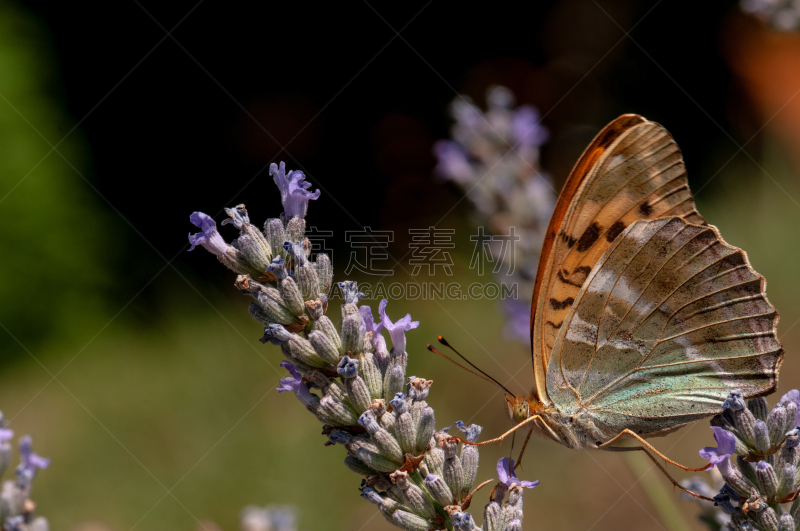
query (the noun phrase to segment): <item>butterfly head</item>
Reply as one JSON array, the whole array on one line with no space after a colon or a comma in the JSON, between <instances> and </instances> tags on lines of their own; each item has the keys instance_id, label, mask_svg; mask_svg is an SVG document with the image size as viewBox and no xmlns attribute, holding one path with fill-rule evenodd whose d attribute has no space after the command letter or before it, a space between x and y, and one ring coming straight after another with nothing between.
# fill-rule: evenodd
<instances>
[{"instance_id":1,"label":"butterfly head","mask_svg":"<svg viewBox=\"0 0 800 531\"><path fill-rule=\"evenodd\" d=\"M520 423L527 419L530 415L530 406L524 395L518 395L514 397L506 395L506 403L510 419L515 423Z\"/></svg>"}]
</instances>

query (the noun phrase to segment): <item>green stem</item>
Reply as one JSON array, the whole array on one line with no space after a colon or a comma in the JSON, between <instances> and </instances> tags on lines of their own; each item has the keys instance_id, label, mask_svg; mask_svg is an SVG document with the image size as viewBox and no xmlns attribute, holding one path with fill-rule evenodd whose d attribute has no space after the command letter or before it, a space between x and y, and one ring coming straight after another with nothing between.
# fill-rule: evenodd
<instances>
[{"instance_id":1,"label":"green stem","mask_svg":"<svg viewBox=\"0 0 800 531\"><path fill-rule=\"evenodd\" d=\"M681 511L679 511L674 502L674 496L665 490L663 484L656 475L648 473L652 470L651 462L639 452L628 452L623 455L634 476L641 478L639 482L652 505L658 513L662 522L669 531L684 531L688 528L680 515Z\"/></svg>"}]
</instances>

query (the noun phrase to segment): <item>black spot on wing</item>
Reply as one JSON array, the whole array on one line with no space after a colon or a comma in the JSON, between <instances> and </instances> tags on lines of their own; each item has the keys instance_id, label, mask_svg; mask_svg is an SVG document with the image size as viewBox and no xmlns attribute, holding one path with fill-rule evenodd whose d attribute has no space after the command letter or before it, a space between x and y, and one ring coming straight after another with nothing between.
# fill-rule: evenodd
<instances>
[{"instance_id":1,"label":"black spot on wing","mask_svg":"<svg viewBox=\"0 0 800 531\"><path fill-rule=\"evenodd\" d=\"M618 220L610 227L606 235L607 242L613 242L616 238L620 234L624 231L626 227L624 223Z\"/></svg>"},{"instance_id":2,"label":"black spot on wing","mask_svg":"<svg viewBox=\"0 0 800 531\"><path fill-rule=\"evenodd\" d=\"M650 216L652 214L653 210L652 206L647 202L646 201L642 203L641 203L639 207L639 210L642 215L646 217Z\"/></svg>"},{"instance_id":3,"label":"black spot on wing","mask_svg":"<svg viewBox=\"0 0 800 531\"><path fill-rule=\"evenodd\" d=\"M575 244L577 240L576 238L569 236L564 232L563 231L560 233L560 237L563 242L567 244L568 248L572 248Z\"/></svg>"},{"instance_id":4,"label":"black spot on wing","mask_svg":"<svg viewBox=\"0 0 800 531\"><path fill-rule=\"evenodd\" d=\"M563 320L561 323L557 324L556 324L551 321L547 321L546 324L549 325L555 329L560 329L563 323Z\"/></svg>"},{"instance_id":5,"label":"black spot on wing","mask_svg":"<svg viewBox=\"0 0 800 531\"><path fill-rule=\"evenodd\" d=\"M551 298L549 302L550 302L551 306L554 310L559 310L567 308L571 306L574 302L574 298L568 297L563 301L559 301L555 298Z\"/></svg>"},{"instance_id":6,"label":"black spot on wing","mask_svg":"<svg viewBox=\"0 0 800 531\"><path fill-rule=\"evenodd\" d=\"M577 243L576 249L580 252L583 252L589 249L599 238L601 227L594 221L583 233Z\"/></svg>"},{"instance_id":7,"label":"black spot on wing","mask_svg":"<svg viewBox=\"0 0 800 531\"><path fill-rule=\"evenodd\" d=\"M582 287L582 282L578 282L571 280L565 270L559 270L557 277L561 282L574 286L579 288Z\"/></svg>"}]
</instances>

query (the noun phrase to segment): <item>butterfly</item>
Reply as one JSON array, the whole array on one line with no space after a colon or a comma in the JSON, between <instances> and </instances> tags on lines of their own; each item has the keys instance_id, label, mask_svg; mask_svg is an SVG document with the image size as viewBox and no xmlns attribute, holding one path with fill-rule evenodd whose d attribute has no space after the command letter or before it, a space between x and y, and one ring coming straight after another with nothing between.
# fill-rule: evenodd
<instances>
[{"instance_id":1,"label":"butterfly","mask_svg":"<svg viewBox=\"0 0 800 531\"><path fill-rule=\"evenodd\" d=\"M778 314L765 295L766 281L750 265L745 252L724 242L718 231L698 213L688 183L682 153L670 134L660 125L637 115L623 115L611 122L594 138L571 172L560 195L546 233L535 283L531 313L532 362L536 385L530 396L505 394L509 417L517 423L533 423L543 434L568 447L626 451L632 448L612 446L623 436L632 436L666 459L643 439L664 435L698 419L718 414L730 390L740 389L747 398L773 393L784 353L776 337Z\"/></svg>"}]
</instances>

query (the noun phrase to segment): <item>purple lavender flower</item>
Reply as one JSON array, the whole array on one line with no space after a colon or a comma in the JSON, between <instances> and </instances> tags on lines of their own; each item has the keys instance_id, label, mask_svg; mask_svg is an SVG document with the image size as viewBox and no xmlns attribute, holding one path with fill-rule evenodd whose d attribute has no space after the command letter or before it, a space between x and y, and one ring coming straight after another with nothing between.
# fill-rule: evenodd
<instances>
[{"instance_id":1,"label":"purple lavender flower","mask_svg":"<svg viewBox=\"0 0 800 531\"><path fill-rule=\"evenodd\" d=\"M279 393L290 391L294 392L298 399L307 406L313 405L316 401L316 396L311 393L307 387L302 381L302 376L293 364L287 361L282 361L280 366L288 370L292 376L284 378L280 380L280 387L276 388Z\"/></svg>"},{"instance_id":2,"label":"purple lavender flower","mask_svg":"<svg viewBox=\"0 0 800 531\"><path fill-rule=\"evenodd\" d=\"M201 245L214 255L219 256L225 254L230 247L217 231L216 223L211 217L204 213L200 212L195 212L190 215L190 222L202 230L200 233L193 234L189 233L188 238L191 245L189 251L192 251L197 245Z\"/></svg>"},{"instance_id":3,"label":"purple lavender flower","mask_svg":"<svg viewBox=\"0 0 800 531\"><path fill-rule=\"evenodd\" d=\"M512 139L515 145L526 146L541 146L548 140L549 134L548 130L540 124L540 115L537 109L529 105L525 105L518 108L514 113L511 126Z\"/></svg>"},{"instance_id":4,"label":"purple lavender flower","mask_svg":"<svg viewBox=\"0 0 800 531\"><path fill-rule=\"evenodd\" d=\"M514 471L514 460L508 457L504 457L497 461L497 471L500 482L504 484L509 488L516 486L520 486L528 488L534 488L539 484L539 480L533 481L522 481L518 479Z\"/></svg>"},{"instance_id":5,"label":"purple lavender flower","mask_svg":"<svg viewBox=\"0 0 800 531\"><path fill-rule=\"evenodd\" d=\"M736 439L733 434L717 426L712 426L715 440L718 446L716 447L705 447L698 452L700 456L710 461L708 468L719 467L724 476L724 474L730 464L729 458L734 453L736 446Z\"/></svg>"},{"instance_id":6,"label":"purple lavender flower","mask_svg":"<svg viewBox=\"0 0 800 531\"><path fill-rule=\"evenodd\" d=\"M373 337L380 332L383 327L383 322L375 323L373 315L371 309L368 305L363 305L359 307L359 312L361 316L366 332L373 332Z\"/></svg>"},{"instance_id":7,"label":"purple lavender flower","mask_svg":"<svg viewBox=\"0 0 800 531\"><path fill-rule=\"evenodd\" d=\"M305 181L305 174L301 171L291 171L286 176L285 163L281 161L280 166L273 163L270 166L270 174L280 190L282 203L284 208L284 213L287 220L297 217L304 218L306 214L309 200L315 200L319 198L321 193L319 189L314 192L307 191L311 187L311 183Z\"/></svg>"},{"instance_id":8,"label":"purple lavender flower","mask_svg":"<svg viewBox=\"0 0 800 531\"><path fill-rule=\"evenodd\" d=\"M380 302L379 309L379 314L384 328L389 332L393 347L393 351L397 353L405 352L406 346L405 332L419 327L419 321L411 321L411 316L408 314L394 323L390 320L386 314L385 309L389 301L384 299Z\"/></svg>"},{"instance_id":9,"label":"purple lavender flower","mask_svg":"<svg viewBox=\"0 0 800 531\"><path fill-rule=\"evenodd\" d=\"M0 428L0 445L7 442L12 439L14 434L13 430L4 428Z\"/></svg>"}]
</instances>

